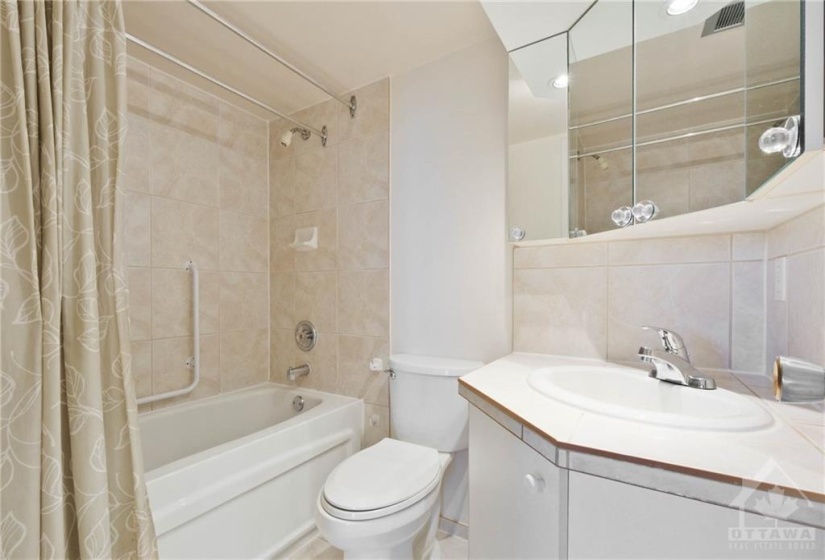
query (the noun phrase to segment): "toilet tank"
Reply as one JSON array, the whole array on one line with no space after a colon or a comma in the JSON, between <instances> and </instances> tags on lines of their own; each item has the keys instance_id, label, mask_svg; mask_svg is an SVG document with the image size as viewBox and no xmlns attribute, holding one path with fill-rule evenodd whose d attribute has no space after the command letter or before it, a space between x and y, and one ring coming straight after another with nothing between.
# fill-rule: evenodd
<instances>
[{"instance_id":1,"label":"toilet tank","mask_svg":"<svg viewBox=\"0 0 825 560\"><path fill-rule=\"evenodd\" d=\"M443 452L452 452L466 449L468 445L468 402L458 394L458 377L483 366L483 362L448 358L442 358L405 354L390 356L390 366L395 375L390 384L390 404L392 436L400 440L430 447Z\"/></svg>"}]
</instances>

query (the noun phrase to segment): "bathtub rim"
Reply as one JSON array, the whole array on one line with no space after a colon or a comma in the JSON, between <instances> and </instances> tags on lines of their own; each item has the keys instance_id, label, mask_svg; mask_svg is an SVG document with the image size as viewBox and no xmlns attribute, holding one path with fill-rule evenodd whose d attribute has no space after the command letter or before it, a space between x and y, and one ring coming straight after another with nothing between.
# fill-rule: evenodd
<instances>
[{"instance_id":1,"label":"bathtub rim","mask_svg":"<svg viewBox=\"0 0 825 560\"><path fill-rule=\"evenodd\" d=\"M161 478L214 456L220 455L232 449L241 448L267 436L283 431L303 422L328 415L343 407L364 403L363 399L266 381L262 383L240 389L170 406L159 410L142 413L139 418L161 417L170 415L183 409L203 407L214 401L238 396L244 393L262 392L274 389L278 389L288 393L293 393L315 397L321 400L319 404L304 413L299 414L286 420L181 458L152 469L144 469L144 476L147 484ZM362 432L364 427L362 413Z\"/></svg>"}]
</instances>

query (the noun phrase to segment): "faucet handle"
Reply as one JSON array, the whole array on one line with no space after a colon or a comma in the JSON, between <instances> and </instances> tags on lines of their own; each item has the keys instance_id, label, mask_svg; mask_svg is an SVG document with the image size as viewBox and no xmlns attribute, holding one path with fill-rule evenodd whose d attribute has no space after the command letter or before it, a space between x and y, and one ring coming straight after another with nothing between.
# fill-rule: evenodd
<instances>
[{"instance_id":1,"label":"faucet handle","mask_svg":"<svg viewBox=\"0 0 825 560\"><path fill-rule=\"evenodd\" d=\"M642 326L642 330L650 330L657 331L665 351L671 354L681 357L689 362L690 360L686 346L683 339L678 333L662 327L648 326Z\"/></svg>"}]
</instances>

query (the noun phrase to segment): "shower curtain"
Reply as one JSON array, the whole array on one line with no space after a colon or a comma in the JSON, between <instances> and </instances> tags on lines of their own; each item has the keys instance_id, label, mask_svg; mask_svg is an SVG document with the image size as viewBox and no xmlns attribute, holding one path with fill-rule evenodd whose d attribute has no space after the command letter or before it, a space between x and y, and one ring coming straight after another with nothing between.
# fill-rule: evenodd
<instances>
[{"instance_id":1,"label":"shower curtain","mask_svg":"<svg viewBox=\"0 0 825 560\"><path fill-rule=\"evenodd\" d=\"M156 542L143 479L137 424L137 414L130 363L126 290L121 253L122 197L117 188L125 124L125 39L120 2L112 1L0 0L0 255L0 558L156 558Z\"/></svg>"}]
</instances>

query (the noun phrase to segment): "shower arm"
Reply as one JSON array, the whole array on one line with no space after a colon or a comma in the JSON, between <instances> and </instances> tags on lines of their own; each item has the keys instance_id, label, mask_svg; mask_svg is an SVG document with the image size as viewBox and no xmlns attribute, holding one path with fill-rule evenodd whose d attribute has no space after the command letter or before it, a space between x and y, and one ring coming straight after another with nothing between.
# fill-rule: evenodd
<instances>
[{"instance_id":1,"label":"shower arm","mask_svg":"<svg viewBox=\"0 0 825 560\"><path fill-rule=\"evenodd\" d=\"M138 406L189 394L198 386L200 379L200 329L199 278L198 269L195 263L190 260L185 264L185 269L189 271L191 275L191 280L193 303L192 323L194 340L193 343L193 355L186 360L185 364L193 369L193 374L191 383L185 388L139 398L136 401Z\"/></svg>"}]
</instances>

